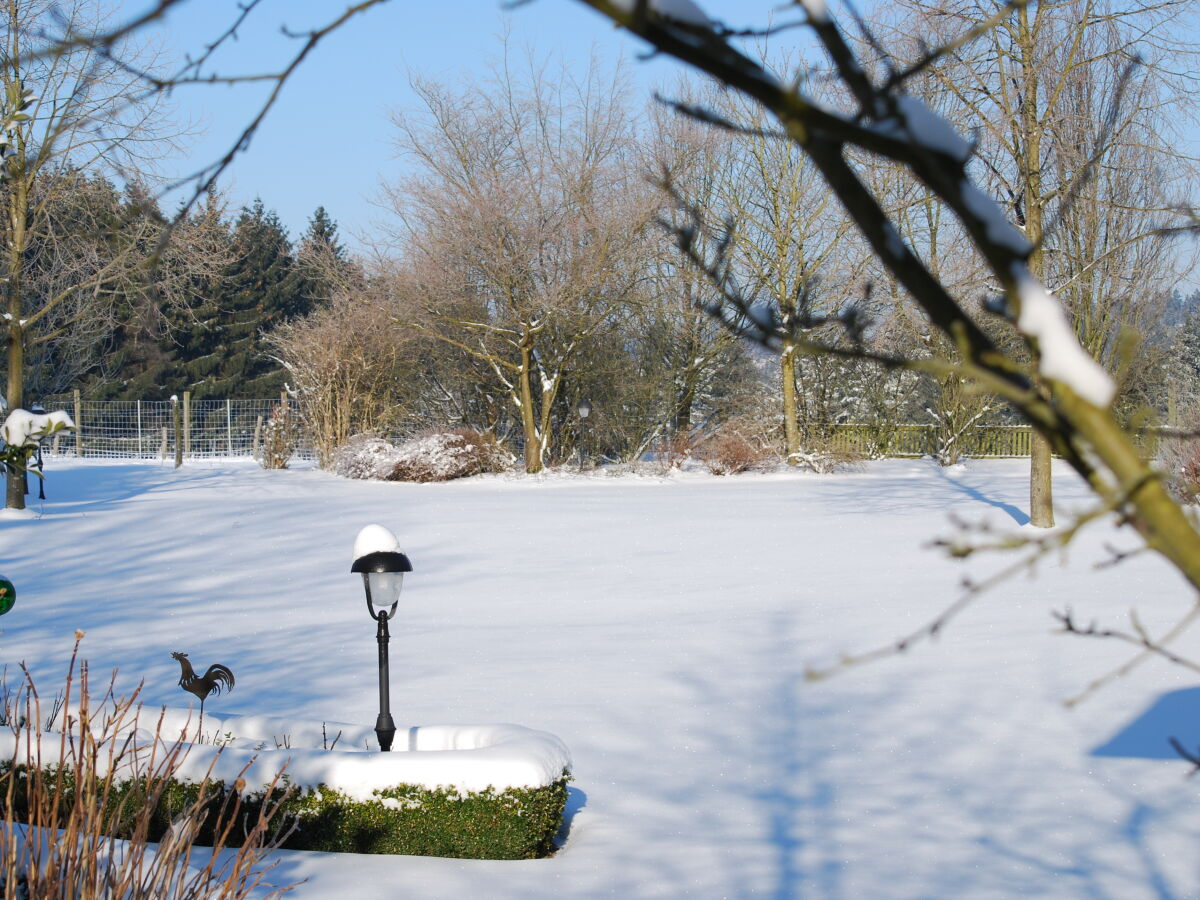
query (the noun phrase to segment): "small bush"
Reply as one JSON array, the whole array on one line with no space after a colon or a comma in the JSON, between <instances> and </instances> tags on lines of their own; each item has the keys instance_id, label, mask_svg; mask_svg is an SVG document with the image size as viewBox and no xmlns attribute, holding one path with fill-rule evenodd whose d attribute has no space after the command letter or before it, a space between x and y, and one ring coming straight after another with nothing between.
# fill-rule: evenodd
<instances>
[{"instance_id":1,"label":"small bush","mask_svg":"<svg viewBox=\"0 0 1200 900\"><path fill-rule=\"evenodd\" d=\"M492 437L465 428L430 433L406 442L396 448L397 457L387 476L387 480L422 482L445 481L481 473L503 471L512 465L513 457L502 449Z\"/></svg>"},{"instance_id":2,"label":"small bush","mask_svg":"<svg viewBox=\"0 0 1200 900\"><path fill-rule=\"evenodd\" d=\"M838 445L834 429L810 429L804 436L800 451L789 456L788 463L799 469L824 474L855 468L862 464L862 456L853 450Z\"/></svg>"},{"instance_id":3,"label":"small bush","mask_svg":"<svg viewBox=\"0 0 1200 900\"><path fill-rule=\"evenodd\" d=\"M695 455L697 446L692 434L684 432L671 435L663 440L659 454L659 460L665 468L669 470L681 468Z\"/></svg>"},{"instance_id":4,"label":"small bush","mask_svg":"<svg viewBox=\"0 0 1200 900\"><path fill-rule=\"evenodd\" d=\"M332 455L331 466L333 472L343 477L354 479L371 479L382 480L388 477L399 458L397 446L374 434L360 434L351 437L347 442L336 449Z\"/></svg>"},{"instance_id":5,"label":"small bush","mask_svg":"<svg viewBox=\"0 0 1200 900\"><path fill-rule=\"evenodd\" d=\"M264 429L261 464L264 469L286 469L298 442L299 430L296 418L287 405L280 403L273 407Z\"/></svg>"},{"instance_id":6,"label":"small bush","mask_svg":"<svg viewBox=\"0 0 1200 900\"><path fill-rule=\"evenodd\" d=\"M776 455L770 448L748 436L735 426L727 425L704 441L699 447L697 454L712 474L719 475L737 474L766 467L777 461Z\"/></svg>"},{"instance_id":7,"label":"small bush","mask_svg":"<svg viewBox=\"0 0 1200 900\"><path fill-rule=\"evenodd\" d=\"M1159 452L1158 463L1167 476L1167 487L1174 498L1180 503L1194 505L1200 502L1200 441L1176 438L1164 438Z\"/></svg>"},{"instance_id":8,"label":"small bush","mask_svg":"<svg viewBox=\"0 0 1200 900\"><path fill-rule=\"evenodd\" d=\"M798 468L820 474L824 474L858 468L862 465L862 458L853 451L828 448L824 449L803 449L799 452L789 457L789 462Z\"/></svg>"}]
</instances>

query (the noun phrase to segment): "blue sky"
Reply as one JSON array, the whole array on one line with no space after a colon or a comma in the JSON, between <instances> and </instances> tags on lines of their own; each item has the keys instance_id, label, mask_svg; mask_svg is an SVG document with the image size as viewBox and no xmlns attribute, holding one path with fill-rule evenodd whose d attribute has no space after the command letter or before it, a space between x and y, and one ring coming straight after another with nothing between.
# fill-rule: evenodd
<instances>
[{"instance_id":1,"label":"blue sky","mask_svg":"<svg viewBox=\"0 0 1200 900\"><path fill-rule=\"evenodd\" d=\"M236 207L261 196L267 207L276 210L295 238L317 205L325 205L352 246L359 246L354 235L368 235L383 213L372 204L381 178L402 175L404 162L396 158L388 110L411 111L420 107L408 86L409 72L457 82L482 74L501 51L500 35L507 29L514 47L530 46L538 57L558 56L568 65L583 67L593 52L606 63L625 62L638 90L648 97L654 86L669 82L679 67L669 59L641 59L646 47L575 0L536 0L510 9L500 0L394 0L364 14L324 41L298 71L247 152L241 155L222 183ZM295 52L297 41L280 35L281 24L297 32L322 25L347 6L342 0L264 0L262 7L211 68L223 75L274 72ZM181 88L174 97L178 118L194 120L202 130L184 158L163 161L163 175L178 176L222 156L261 103L263 88L198 85ZM168 54L196 53L235 18L239 0L189 0L152 34ZM780 0L703 0L705 10L734 27L765 22ZM1200 155L1199 133L1193 127L1187 151ZM147 0L126 0L126 12L142 11Z\"/></svg>"},{"instance_id":2,"label":"blue sky","mask_svg":"<svg viewBox=\"0 0 1200 900\"><path fill-rule=\"evenodd\" d=\"M568 65L584 67L593 49L603 62L626 61L639 90L648 96L654 85L670 79L677 65L668 60L638 61L645 46L615 29L587 7L570 0L539 0L510 10L497 0L461 0L439 3L393 2L372 10L328 38L303 65L251 145L223 181L236 206L261 196L267 207L275 209L295 238L317 205L324 205L348 237L368 232L382 214L372 203L380 178L401 175L404 163L395 157L388 111L420 108L408 85L409 72L455 81L483 73L501 51L501 34L509 28L514 47L530 46L539 57L558 55ZM178 118L194 120L203 130L184 158L164 161L162 175L183 175L224 154L262 101L263 88L199 85L183 87L173 96ZM280 36L281 22L296 32L322 24L347 5L333 0L269 0L228 51L215 59L213 68L223 75L273 71L294 52L297 42ZM191 0L153 33L168 54L195 53L234 20L237 0ZM732 21L760 21L776 4L762 0L711 2L705 8ZM144 2L126 4L129 10L140 11Z\"/></svg>"}]
</instances>

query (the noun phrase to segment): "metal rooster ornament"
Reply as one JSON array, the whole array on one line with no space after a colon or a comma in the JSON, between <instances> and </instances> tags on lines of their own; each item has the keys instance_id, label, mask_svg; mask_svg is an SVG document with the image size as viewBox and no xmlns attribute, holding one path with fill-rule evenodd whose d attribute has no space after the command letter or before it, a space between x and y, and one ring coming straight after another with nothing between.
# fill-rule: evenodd
<instances>
[{"instance_id":1,"label":"metal rooster ornament","mask_svg":"<svg viewBox=\"0 0 1200 900\"><path fill-rule=\"evenodd\" d=\"M202 727L205 698L214 692L219 695L223 689L227 692L232 690L235 684L234 674L227 666L220 664L212 664L202 677L196 675L186 653L174 652L170 656L181 664L181 673L179 686L198 697L201 703L200 722Z\"/></svg>"}]
</instances>

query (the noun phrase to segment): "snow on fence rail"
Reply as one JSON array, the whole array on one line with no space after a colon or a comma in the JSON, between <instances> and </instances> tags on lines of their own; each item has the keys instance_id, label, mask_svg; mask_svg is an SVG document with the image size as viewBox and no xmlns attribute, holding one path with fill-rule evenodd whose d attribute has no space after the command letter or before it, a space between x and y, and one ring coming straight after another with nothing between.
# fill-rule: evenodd
<instances>
[{"instance_id":1,"label":"snow on fence rail","mask_svg":"<svg viewBox=\"0 0 1200 900\"><path fill-rule=\"evenodd\" d=\"M259 456L264 428L273 410L283 404L291 416L300 417L299 407L285 396L277 400L255 399L195 400L186 393L177 401L100 401L83 399L76 393L50 396L40 401L48 409L64 409L71 413L77 425L76 431L57 434L49 447L50 455L99 458L174 458L177 449L184 458ZM313 456L311 443L301 420L295 457L309 458Z\"/></svg>"}]
</instances>

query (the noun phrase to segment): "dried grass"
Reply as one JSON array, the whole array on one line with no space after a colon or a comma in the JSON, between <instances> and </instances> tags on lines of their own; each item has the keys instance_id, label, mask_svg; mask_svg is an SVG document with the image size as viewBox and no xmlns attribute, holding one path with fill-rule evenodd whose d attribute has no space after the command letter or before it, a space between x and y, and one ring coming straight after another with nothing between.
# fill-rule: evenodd
<instances>
[{"instance_id":1,"label":"dried grass","mask_svg":"<svg viewBox=\"0 0 1200 900\"><path fill-rule=\"evenodd\" d=\"M251 816L243 812L238 783L228 793L205 777L194 799L173 812L164 834L154 835L166 792L190 745L161 735L161 717L151 742L134 740L141 711L137 694L118 699L111 683L98 705L90 697L86 662L78 662L79 631L62 695L51 704L47 722L38 693L25 667L21 688L4 693L0 724L14 735L12 757L0 764L0 794L5 808L0 838L0 890L5 898L121 898L125 900L163 900L167 898L215 898L233 900L251 895L279 897L292 887L274 887L264 880L276 863L265 864L265 857L291 833L275 824L278 802ZM203 831L213 844L198 851L194 843Z\"/></svg>"}]
</instances>

